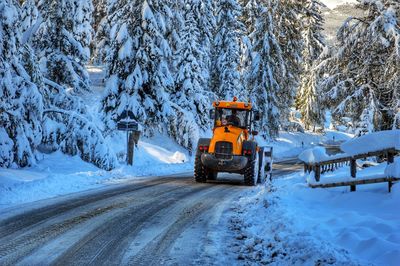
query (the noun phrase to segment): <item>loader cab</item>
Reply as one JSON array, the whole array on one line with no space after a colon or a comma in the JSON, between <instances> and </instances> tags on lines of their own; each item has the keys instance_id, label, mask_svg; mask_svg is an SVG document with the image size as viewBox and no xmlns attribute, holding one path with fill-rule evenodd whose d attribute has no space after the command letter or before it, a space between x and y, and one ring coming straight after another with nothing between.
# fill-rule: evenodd
<instances>
[{"instance_id":1,"label":"loader cab","mask_svg":"<svg viewBox=\"0 0 400 266\"><path fill-rule=\"evenodd\" d=\"M213 103L213 108L210 113L211 119L215 120L214 121L214 128L232 126L247 130L251 130L252 120L257 121L258 112L253 111L251 103L245 102L238 102L236 97L231 101L217 101Z\"/></svg>"},{"instance_id":2,"label":"loader cab","mask_svg":"<svg viewBox=\"0 0 400 266\"><path fill-rule=\"evenodd\" d=\"M246 110L222 108L215 108L214 113L215 111L214 120L214 127L229 126L233 126L238 127L244 129L250 129L250 115L251 111L250 110Z\"/></svg>"}]
</instances>

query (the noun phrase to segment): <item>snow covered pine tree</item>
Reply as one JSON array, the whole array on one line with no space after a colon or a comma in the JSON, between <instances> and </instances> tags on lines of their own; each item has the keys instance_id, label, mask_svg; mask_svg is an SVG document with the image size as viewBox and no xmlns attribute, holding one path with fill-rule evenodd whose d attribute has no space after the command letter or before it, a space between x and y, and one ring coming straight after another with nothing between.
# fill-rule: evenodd
<instances>
[{"instance_id":1,"label":"snow covered pine tree","mask_svg":"<svg viewBox=\"0 0 400 266\"><path fill-rule=\"evenodd\" d=\"M40 143L42 137L41 118L43 109L42 98L36 86L30 80L30 78L21 64L19 51L21 43L21 18L19 5L13 0L3 0L0 4L0 167L27 166L35 163L35 149Z\"/></svg>"},{"instance_id":2,"label":"snow covered pine tree","mask_svg":"<svg viewBox=\"0 0 400 266\"><path fill-rule=\"evenodd\" d=\"M340 29L338 35L340 49L334 52L318 66L319 70L325 74L320 81L325 97L325 103L333 109L333 115L336 120L346 115L353 121L353 131L357 134L379 130L399 128L400 124L399 106L400 68L400 3L396 0L380 0L367 1L361 0L359 5L367 11L366 16L359 18L349 18Z\"/></svg>"},{"instance_id":3,"label":"snow covered pine tree","mask_svg":"<svg viewBox=\"0 0 400 266\"><path fill-rule=\"evenodd\" d=\"M236 96L243 101L247 100L248 96L243 85L241 78L241 74L239 70L240 60L240 44L244 34L244 25L239 20L241 13L241 8L236 0L220 0L216 2L217 8L216 14L217 18L217 31L214 40L214 49L215 61L212 73L212 88L220 99L231 99Z\"/></svg>"},{"instance_id":4,"label":"snow covered pine tree","mask_svg":"<svg viewBox=\"0 0 400 266\"><path fill-rule=\"evenodd\" d=\"M154 128L162 126L170 109L167 92L173 84L173 79L168 67L166 59L169 53L169 47L163 35L163 28L159 23L159 13L154 8L156 1L129 1L120 3L121 7L114 9L118 14L110 14L111 25L110 46L106 59L107 67L107 77L106 94L102 101L103 120L109 133L115 128L115 122L125 109L131 110L138 122L146 126L147 132L151 134Z\"/></svg>"},{"instance_id":5,"label":"snow covered pine tree","mask_svg":"<svg viewBox=\"0 0 400 266\"><path fill-rule=\"evenodd\" d=\"M277 137L280 126L287 126L289 122L289 116L290 108L293 104L295 93L299 78L300 72L300 64L302 44L300 31L301 27L298 23L297 17L301 11L301 4L296 1L288 0L283 1L274 0L263 3L260 9L260 13L255 22L254 30L251 34L252 48L252 63L246 75L247 85L251 92L251 96L252 100L263 115L263 117L258 126L264 137Z\"/></svg>"},{"instance_id":6,"label":"snow covered pine tree","mask_svg":"<svg viewBox=\"0 0 400 266\"><path fill-rule=\"evenodd\" d=\"M84 66L88 61L90 57L90 51L89 46L91 41L92 31L91 24L93 7L91 0L61 0L42 3L39 10L44 19L34 37L32 44L39 57L42 71L46 77L55 82L70 89L75 93L82 93L90 90L89 80L89 76Z\"/></svg>"},{"instance_id":7,"label":"snow covered pine tree","mask_svg":"<svg viewBox=\"0 0 400 266\"><path fill-rule=\"evenodd\" d=\"M322 32L323 30L324 19L322 15L322 8L325 6L318 0L307 0L305 3L304 10L302 16L304 26L302 31L303 39L304 39L303 62L304 72L301 79L301 83L296 100L296 108L301 111L302 118L300 118L308 131L312 126L314 131L316 126L322 125L324 118L324 109L321 104L321 96L317 82L317 76L318 72L314 68L319 63L318 59L326 45Z\"/></svg>"},{"instance_id":8,"label":"snow covered pine tree","mask_svg":"<svg viewBox=\"0 0 400 266\"><path fill-rule=\"evenodd\" d=\"M215 98L214 94L209 91L209 77L208 70L204 72L200 63L201 60L208 60L207 49L199 43L208 43L208 34L204 33L205 29L199 30L199 9L202 5L197 1L185 0L180 2L180 8L175 22L177 26L176 38L178 41L174 43L173 65L175 81L175 85L171 94L171 99L173 111L172 114L176 113L176 115L170 115L168 127L169 133L182 145L190 150L194 149L200 134L200 130L205 130L209 127L210 123L208 115L211 100ZM207 62L203 61L203 66L207 65Z\"/></svg>"},{"instance_id":9,"label":"snow covered pine tree","mask_svg":"<svg viewBox=\"0 0 400 266\"><path fill-rule=\"evenodd\" d=\"M37 12L34 1L25 1L22 7L24 16L31 19L24 19L24 41L26 43L20 50L23 58L22 62L31 81L35 84L43 98L43 104L42 129L41 143L38 147L39 150L49 152L59 150L72 155L78 155L86 161L93 163L99 167L108 170L112 169L116 163L116 159L115 155L105 142L101 132L92 120L92 118L83 102L79 98L70 94L65 88L54 82L44 77L39 67L38 61L34 51L30 46L30 44L37 28L41 26L42 21L41 16ZM80 32L78 27L76 35Z\"/></svg>"}]
</instances>

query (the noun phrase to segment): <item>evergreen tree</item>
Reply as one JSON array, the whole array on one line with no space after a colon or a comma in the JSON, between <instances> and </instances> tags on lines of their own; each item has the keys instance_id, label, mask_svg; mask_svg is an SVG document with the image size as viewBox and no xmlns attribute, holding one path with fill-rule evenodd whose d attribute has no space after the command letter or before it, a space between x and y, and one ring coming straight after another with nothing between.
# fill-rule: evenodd
<instances>
[{"instance_id":1,"label":"evergreen tree","mask_svg":"<svg viewBox=\"0 0 400 266\"><path fill-rule=\"evenodd\" d=\"M241 19L244 24L246 28L248 33L254 32L254 28L256 23L256 19L261 11L260 7L263 6L258 2L263 2L259 0L239 0L239 4L240 4L242 8L242 12Z\"/></svg>"},{"instance_id":2,"label":"evergreen tree","mask_svg":"<svg viewBox=\"0 0 400 266\"><path fill-rule=\"evenodd\" d=\"M353 128L357 134L378 130L398 128L398 89L400 82L400 33L400 2L393 0L377 1L360 1L363 7L367 12L365 16L360 18L349 18L338 32L339 50L331 52L331 56L322 61L317 70L324 74L320 80L324 96L324 103L333 109L333 117L338 120L345 115L353 120Z\"/></svg>"},{"instance_id":3,"label":"evergreen tree","mask_svg":"<svg viewBox=\"0 0 400 266\"><path fill-rule=\"evenodd\" d=\"M92 25L94 32L97 32L99 26L102 19L106 17L107 13L107 5L109 1L110 0L93 0L93 7L94 9L93 14L93 18Z\"/></svg>"},{"instance_id":4,"label":"evergreen tree","mask_svg":"<svg viewBox=\"0 0 400 266\"><path fill-rule=\"evenodd\" d=\"M219 98L224 99L232 99L233 96L237 96L243 100L247 100L247 94L244 90L239 70L240 62L240 45L244 32L244 26L239 20L241 13L241 6L234 0L220 0L217 4L217 30L214 42L214 51L217 56L216 57L213 72L213 89Z\"/></svg>"},{"instance_id":5,"label":"evergreen tree","mask_svg":"<svg viewBox=\"0 0 400 266\"><path fill-rule=\"evenodd\" d=\"M247 88L248 81L247 79L248 77L247 72L251 71L253 46L252 41L251 34L254 30L256 22L256 18L258 18L263 7L258 3L258 0L240 0L239 2L242 8L242 14L240 19L244 26L245 33L241 40L240 44L241 48L240 53L240 70L242 78L242 82L245 84L245 90L246 94L249 94L249 88Z\"/></svg>"},{"instance_id":6,"label":"evergreen tree","mask_svg":"<svg viewBox=\"0 0 400 266\"><path fill-rule=\"evenodd\" d=\"M283 128L286 129L291 127L290 116L290 109L294 106L296 94L300 83L300 78L303 70L302 65L302 54L304 47L302 36L303 22L302 24L301 16L304 12L304 0L281 0L276 3L276 8L274 12L275 20L275 35L280 46L284 60L284 66L282 75L279 79L279 83L280 89L275 92L278 100L278 106L280 113L280 123ZM280 76L281 72L277 75Z\"/></svg>"},{"instance_id":7,"label":"evergreen tree","mask_svg":"<svg viewBox=\"0 0 400 266\"><path fill-rule=\"evenodd\" d=\"M208 83L201 68L199 61L204 58L204 51L201 45L201 35L196 18L196 10L192 9L193 1L189 0L185 0L182 4L182 16L178 20L180 27L177 33L177 37L180 41L176 43L176 50L174 54L175 86L171 94L172 107L176 115L169 116L169 130L171 135L175 136L179 143L193 151L199 137L200 131L209 128L210 122L208 116L211 100L216 97L202 85Z\"/></svg>"},{"instance_id":8,"label":"evergreen tree","mask_svg":"<svg viewBox=\"0 0 400 266\"><path fill-rule=\"evenodd\" d=\"M252 63L248 77L248 86L251 91L251 97L255 107L264 115L257 128L262 132L261 134L265 137L269 136L274 137L278 135L279 127L279 116L278 101L276 98L276 93L280 88L278 79L284 77L276 77L276 74L283 74L285 68L283 55L279 44L275 36L274 31L275 21L274 23L272 11L275 3L271 1L264 7L256 21L254 31L251 36L253 40L253 48Z\"/></svg>"},{"instance_id":9,"label":"evergreen tree","mask_svg":"<svg viewBox=\"0 0 400 266\"><path fill-rule=\"evenodd\" d=\"M38 54L42 70L45 77L57 83L72 89L75 93L79 93L90 90L89 81L89 77L84 65L89 60L90 54L89 46L91 41L92 29L90 24L92 11L93 7L90 0L81 1L79 0L62 0L58 1L51 1L48 6L45 2L40 5L40 12L46 20L40 26L32 42L33 47Z\"/></svg>"},{"instance_id":10,"label":"evergreen tree","mask_svg":"<svg viewBox=\"0 0 400 266\"><path fill-rule=\"evenodd\" d=\"M176 62L176 68L178 71L175 80L175 90L172 96L173 101L186 110L192 112L195 116L198 125L205 129L209 126L208 112L210 104L210 97L212 94L201 85L206 83L205 78L202 72L199 61L201 57L202 51L200 41L200 33L197 29L196 19L195 18L194 13L189 4L191 1L185 1L184 26L181 37L181 43L176 53L180 56Z\"/></svg>"},{"instance_id":11,"label":"evergreen tree","mask_svg":"<svg viewBox=\"0 0 400 266\"><path fill-rule=\"evenodd\" d=\"M189 1L184 1L187 9L187 5L190 5L191 9L193 9L193 19L196 21L193 25L198 31L197 41L199 45L197 57L197 61L200 67L201 73L203 79L201 84L207 91L211 91L211 85L210 70L212 62L212 55L214 32L216 25L215 17L214 12L214 1L210 0L191 0Z\"/></svg>"},{"instance_id":12,"label":"evergreen tree","mask_svg":"<svg viewBox=\"0 0 400 266\"><path fill-rule=\"evenodd\" d=\"M302 115L302 120L307 130L312 126L314 127L322 124L324 119L323 108L321 104L321 96L318 90L317 77L317 71L313 68L319 63L318 59L326 45L322 32L323 30L324 19L322 15L322 8L324 5L318 0L307 0L305 3L302 19L303 23L303 28L302 33L304 41L303 58L303 62L304 72L302 76L301 83L297 97L296 104Z\"/></svg>"},{"instance_id":13,"label":"evergreen tree","mask_svg":"<svg viewBox=\"0 0 400 266\"><path fill-rule=\"evenodd\" d=\"M156 17L161 16L155 8L160 6L159 1L138 1L132 2L128 1L122 8L116 10L119 16L112 15L113 26L110 37L111 43L106 61L108 69L107 74L108 81L106 87L107 92L103 100L103 119L108 130L114 129L116 119L126 109L133 111L136 120L145 125L149 134L157 125L161 127L170 109L167 92L173 84L173 79L169 71L167 62L169 47L162 33L163 29Z\"/></svg>"},{"instance_id":14,"label":"evergreen tree","mask_svg":"<svg viewBox=\"0 0 400 266\"><path fill-rule=\"evenodd\" d=\"M25 70L31 81L35 84L43 98L43 102L42 131L41 143L39 147L41 151L51 152L58 150L71 155L78 155L84 160L93 163L99 167L108 170L112 169L116 164L116 156L109 148L101 132L95 124L84 103L77 97L72 95L63 87L56 83L49 80L43 76L35 53L28 44L35 30L41 23L41 16L37 16L37 10L33 2L28 0L24 2L22 14L29 19L22 19L25 31L24 37L26 44L20 48L22 59L21 61ZM89 42L87 32L83 30L87 25L83 22L75 28L74 35L83 42ZM42 1L41 4L42 11L48 2ZM81 1L82 9L84 11L85 3ZM77 13L75 16L80 17Z\"/></svg>"},{"instance_id":15,"label":"evergreen tree","mask_svg":"<svg viewBox=\"0 0 400 266\"><path fill-rule=\"evenodd\" d=\"M22 42L25 43L30 36L33 29L33 27L37 22L39 18L39 13L38 9L36 5L36 1L34 0L27 0L23 2L21 9L21 29L23 33L23 38Z\"/></svg>"},{"instance_id":16,"label":"evergreen tree","mask_svg":"<svg viewBox=\"0 0 400 266\"><path fill-rule=\"evenodd\" d=\"M279 127L289 127L290 109L294 103L294 99L301 71L301 52L303 49L303 43L301 39L301 25L298 18L302 10L301 2L289 0L280 1L273 0L262 3L253 31L250 35L252 42L252 52L251 65L246 76L247 85L251 92L252 100L263 115L263 119L258 126L265 136L276 137L279 131Z\"/></svg>"},{"instance_id":17,"label":"evergreen tree","mask_svg":"<svg viewBox=\"0 0 400 266\"><path fill-rule=\"evenodd\" d=\"M0 167L25 166L31 165L36 162L35 155L35 149L40 143L42 134L41 121L41 117L43 109L42 98L36 86L31 82L29 77L21 63L19 51L21 44L21 11L17 2L13 0L3 0L0 4Z\"/></svg>"},{"instance_id":18,"label":"evergreen tree","mask_svg":"<svg viewBox=\"0 0 400 266\"><path fill-rule=\"evenodd\" d=\"M73 96L67 92L65 88L43 77L38 62L37 58L29 45L25 45L22 49L22 59L23 65L32 82L36 85L43 99L42 134L41 143L39 147L41 151L50 152L60 150L65 153L72 155L78 155L84 160L104 169L109 170L115 167L116 163L116 157L112 150L107 145L101 132L93 121L93 118L88 111L86 105L77 96Z\"/></svg>"}]
</instances>

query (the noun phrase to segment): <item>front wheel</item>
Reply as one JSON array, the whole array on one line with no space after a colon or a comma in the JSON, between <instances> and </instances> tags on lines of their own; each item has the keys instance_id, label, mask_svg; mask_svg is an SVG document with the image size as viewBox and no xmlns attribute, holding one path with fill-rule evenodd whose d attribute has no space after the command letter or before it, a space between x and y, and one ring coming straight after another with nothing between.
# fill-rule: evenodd
<instances>
[{"instance_id":1,"label":"front wheel","mask_svg":"<svg viewBox=\"0 0 400 266\"><path fill-rule=\"evenodd\" d=\"M218 172L216 171L209 171L207 175L207 179L210 180L216 180L218 175Z\"/></svg>"},{"instance_id":2,"label":"front wheel","mask_svg":"<svg viewBox=\"0 0 400 266\"><path fill-rule=\"evenodd\" d=\"M194 175L195 181L201 183L205 183L207 180L207 175L206 170L201 161L201 153L199 152L196 153L194 168Z\"/></svg>"},{"instance_id":3,"label":"front wheel","mask_svg":"<svg viewBox=\"0 0 400 266\"><path fill-rule=\"evenodd\" d=\"M257 152L254 160L249 163L245 170L244 177L244 181L245 185L250 186L255 186L258 180L259 172L259 156Z\"/></svg>"}]
</instances>

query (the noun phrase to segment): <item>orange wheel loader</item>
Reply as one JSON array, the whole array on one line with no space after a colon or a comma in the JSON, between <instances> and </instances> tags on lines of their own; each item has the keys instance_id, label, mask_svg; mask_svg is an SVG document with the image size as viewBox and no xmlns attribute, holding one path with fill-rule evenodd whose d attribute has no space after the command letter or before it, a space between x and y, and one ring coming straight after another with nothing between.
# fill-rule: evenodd
<instances>
[{"instance_id":1,"label":"orange wheel loader","mask_svg":"<svg viewBox=\"0 0 400 266\"><path fill-rule=\"evenodd\" d=\"M245 185L252 186L264 182L267 172L271 168L272 160L267 160L266 155L272 157L272 148L268 152L266 147L259 147L254 137L259 133L256 131L252 131L252 122L260 120L260 114L252 109L252 104L247 102L238 102L236 96L232 101L217 101L213 103L213 109L211 112L211 116L214 121L213 135L212 138L203 138L199 139L196 152L194 171L195 181L203 183L209 180L215 180L219 172L237 173L243 175Z\"/></svg>"}]
</instances>

